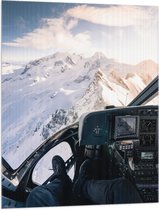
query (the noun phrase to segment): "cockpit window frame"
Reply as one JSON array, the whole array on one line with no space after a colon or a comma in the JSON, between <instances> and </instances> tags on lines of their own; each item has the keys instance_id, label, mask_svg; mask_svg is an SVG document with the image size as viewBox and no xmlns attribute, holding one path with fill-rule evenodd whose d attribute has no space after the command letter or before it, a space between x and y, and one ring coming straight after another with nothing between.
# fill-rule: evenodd
<instances>
[{"instance_id":1,"label":"cockpit window frame","mask_svg":"<svg viewBox=\"0 0 159 210\"><path fill-rule=\"evenodd\" d=\"M154 80L151 81L139 95L137 95L137 97L132 100L127 106L133 106L144 105L150 101L151 100L158 95L158 77L157 75L154 79Z\"/></svg>"}]
</instances>

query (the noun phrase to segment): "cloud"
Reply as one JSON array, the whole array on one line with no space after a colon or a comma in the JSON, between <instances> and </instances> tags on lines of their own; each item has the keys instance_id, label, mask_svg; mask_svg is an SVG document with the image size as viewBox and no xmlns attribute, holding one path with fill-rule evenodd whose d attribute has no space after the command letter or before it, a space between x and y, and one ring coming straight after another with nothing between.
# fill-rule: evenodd
<instances>
[{"instance_id":1,"label":"cloud","mask_svg":"<svg viewBox=\"0 0 159 210\"><path fill-rule=\"evenodd\" d=\"M67 24L66 27L69 31L70 30L77 26L78 24L78 20L76 19L72 19L70 20L65 24Z\"/></svg>"},{"instance_id":2,"label":"cloud","mask_svg":"<svg viewBox=\"0 0 159 210\"><path fill-rule=\"evenodd\" d=\"M84 32L78 33L74 35L69 31L73 28L78 24L78 20L73 18L64 18L60 17L62 18L58 18L48 19L46 18L41 20L41 27L35 29L31 32L26 34L25 36L16 38L13 42L9 42L3 43L3 45L15 47L21 47L34 49L43 50L47 50L52 48L55 50L63 50L72 52L87 53L89 52L91 47L92 47L91 40L90 36L88 32Z\"/></svg>"},{"instance_id":3,"label":"cloud","mask_svg":"<svg viewBox=\"0 0 159 210\"><path fill-rule=\"evenodd\" d=\"M134 6L116 6L106 7L102 8L84 5L80 6L79 6L69 9L66 13L68 16L88 21L93 23L98 24L109 26L117 26L121 27L130 26L134 26L142 24L144 20L144 22L151 21L153 17L153 14L157 12L155 7L151 7L147 10L146 8Z\"/></svg>"},{"instance_id":4,"label":"cloud","mask_svg":"<svg viewBox=\"0 0 159 210\"><path fill-rule=\"evenodd\" d=\"M158 33L157 30L157 11L156 7L122 6L99 7L84 5L68 9L60 18L45 18L41 19L40 26L32 31L9 42L2 43L3 45L13 47L18 50L25 50L29 52L34 52L34 54L43 53L49 54L53 52L60 51L74 52L78 54L83 54L88 57L97 51L103 51L108 57L119 58L123 55L123 61L125 57L134 57L134 52L138 51L151 52L154 48L152 55L148 56L152 58L155 53L155 47L157 40ZM96 26L88 25L88 30L87 27L88 22L102 25L110 27L102 27L102 30L98 31ZM79 20L84 20L89 21L85 24ZM125 49L131 49L133 55ZM23 20L21 19L21 22L23 26ZM125 27L127 26L134 26L132 27Z\"/></svg>"}]
</instances>

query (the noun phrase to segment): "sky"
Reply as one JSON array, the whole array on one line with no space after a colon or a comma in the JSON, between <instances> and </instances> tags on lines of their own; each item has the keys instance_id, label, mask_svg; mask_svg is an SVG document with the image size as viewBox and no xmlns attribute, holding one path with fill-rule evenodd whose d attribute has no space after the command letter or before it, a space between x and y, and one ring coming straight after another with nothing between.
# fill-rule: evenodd
<instances>
[{"instance_id":1,"label":"sky","mask_svg":"<svg viewBox=\"0 0 159 210\"><path fill-rule=\"evenodd\" d=\"M159 6L147 6L111 4L66 3L33 2L7 1L2 1L2 62L23 63L49 55L53 54L60 51L79 54L85 57L91 56L96 52L100 52L104 53L106 57L115 59L120 62L131 64L136 64L144 60L152 60L158 63L158 39L159 35L158 26L158 18Z\"/></svg>"}]
</instances>

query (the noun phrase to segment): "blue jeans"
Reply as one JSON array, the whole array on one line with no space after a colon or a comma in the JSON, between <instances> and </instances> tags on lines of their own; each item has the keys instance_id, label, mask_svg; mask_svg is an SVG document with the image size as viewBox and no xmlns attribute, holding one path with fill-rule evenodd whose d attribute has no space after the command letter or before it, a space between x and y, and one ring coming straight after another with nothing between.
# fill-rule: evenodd
<instances>
[{"instance_id":1,"label":"blue jeans","mask_svg":"<svg viewBox=\"0 0 159 210\"><path fill-rule=\"evenodd\" d=\"M124 178L115 178L117 179L109 180L87 180L84 186L84 190L83 190L85 198L96 204L118 204L135 203L139 203L143 202L138 192L135 187L134 187L130 181Z\"/></svg>"},{"instance_id":2,"label":"blue jeans","mask_svg":"<svg viewBox=\"0 0 159 210\"><path fill-rule=\"evenodd\" d=\"M35 187L30 193L27 199L26 203L26 207L38 207L53 206L57 206L70 205L70 201L72 185L70 181L67 181L70 179L63 179L57 178L53 180L53 181L46 185L43 185Z\"/></svg>"}]
</instances>

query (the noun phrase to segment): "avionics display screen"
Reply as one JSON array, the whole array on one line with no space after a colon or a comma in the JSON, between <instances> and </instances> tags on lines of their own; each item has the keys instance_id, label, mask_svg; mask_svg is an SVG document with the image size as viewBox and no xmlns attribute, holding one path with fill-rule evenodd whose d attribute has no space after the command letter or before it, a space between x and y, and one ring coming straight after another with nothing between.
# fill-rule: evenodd
<instances>
[{"instance_id":1,"label":"avionics display screen","mask_svg":"<svg viewBox=\"0 0 159 210\"><path fill-rule=\"evenodd\" d=\"M150 160L154 159L154 152L141 152L141 160Z\"/></svg>"},{"instance_id":2,"label":"avionics display screen","mask_svg":"<svg viewBox=\"0 0 159 210\"><path fill-rule=\"evenodd\" d=\"M137 135L137 117L135 116L117 116L115 119L115 136L116 138L129 137L136 137Z\"/></svg>"}]
</instances>

